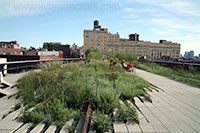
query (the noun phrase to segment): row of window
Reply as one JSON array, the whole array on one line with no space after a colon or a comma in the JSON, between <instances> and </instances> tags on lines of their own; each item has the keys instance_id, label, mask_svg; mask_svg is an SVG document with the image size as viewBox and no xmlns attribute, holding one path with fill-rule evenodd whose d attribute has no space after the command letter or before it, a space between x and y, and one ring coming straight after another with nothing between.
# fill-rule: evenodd
<instances>
[{"instance_id":1,"label":"row of window","mask_svg":"<svg viewBox=\"0 0 200 133\"><path fill-rule=\"evenodd\" d=\"M85 32L86 35L90 34L89 33L93 35L94 34L98 35L102 33L98 32L94 32L96 33L92 32Z\"/></svg>"},{"instance_id":2,"label":"row of window","mask_svg":"<svg viewBox=\"0 0 200 133\"><path fill-rule=\"evenodd\" d=\"M96 45L100 45L100 43L96 43ZM89 45L93 45L93 43L92 43ZM88 45L88 43L85 44ZM102 44L103 46L103 43Z\"/></svg>"},{"instance_id":3,"label":"row of window","mask_svg":"<svg viewBox=\"0 0 200 133\"><path fill-rule=\"evenodd\" d=\"M96 49L100 49L100 47L95 47ZM90 49L94 49L94 47L91 47L90 46ZM84 47L87 49L89 48L89 47ZM104 49L105 49L105 48L104 47Z\"/></svg>"},{"instance_id":4,"label":"row of window","mask_svg":"<svg viewBox=\"0 0 200 133\"><path fill-rule=\"evenodd\" d=\"M96 38L96 42L101 42L99 41L101 40L97 39ZM92 42L95 41L94 39L91 39ZM86 43L87 42L90 40L86 39ZM103 43L103 40L102 41ZM105 43L105 40L104 41Z\"/></svg>"}]
</instances>

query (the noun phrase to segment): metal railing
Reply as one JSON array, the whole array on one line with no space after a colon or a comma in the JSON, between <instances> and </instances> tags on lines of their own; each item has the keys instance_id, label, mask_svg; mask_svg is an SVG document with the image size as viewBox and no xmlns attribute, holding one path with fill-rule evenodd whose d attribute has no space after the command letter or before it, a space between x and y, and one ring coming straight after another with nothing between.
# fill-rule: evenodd
<instances>
[{"instance_id":1,"label":"metal railing","mask_svg":"<svg viewBox=\"0 0 200 133\"><path fill-rule=\"evenodd\" d=\"M76 62L81 61L86 59L83 58L65 58L61 59L52 59L38 60L34 60L20 61L16 61L10 62L0 63L0 73L1 71L4 76L4 71L11 70L16 70L14 71L18 72L21 70L19 69L24 70L34 69L38 68L38 65L42 63L49 62L53 62L57 61L58 63L58 61L64 63L72 62ZM4 67L6 66L8 67L6 68ZM10 67L7 66L12 66Z\"/></svg>"},{"instance_id":2,"label":"metal railing","mask_svg":"<svg viewBox=\"0 0 200 133\"><path fill-rule=\"evenodd\" d=\"M196 66L200 66L200 64L196 63L180 62L167 61L159 60L152 60L148 62L161 63L172 64L183 65L187 65Z\"/></svg>"}]
</instances>

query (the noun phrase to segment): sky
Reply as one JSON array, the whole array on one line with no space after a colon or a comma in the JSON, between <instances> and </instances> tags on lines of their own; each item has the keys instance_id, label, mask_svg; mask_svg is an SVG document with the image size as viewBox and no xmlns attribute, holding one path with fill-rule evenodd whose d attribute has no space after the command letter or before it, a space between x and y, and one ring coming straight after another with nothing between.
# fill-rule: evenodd
<instances>
[{"instance_id":1,"label":"sky","mask_svg":"<svg viewBox=\"0 0 200 133\"><path fill-rule=\"evenodd\" d=\"M186 51L194 50L195 54L196 55L200 54L200 0L0 0L0 41L9 41L14 40L18 41L21 47L27 47L33 46L37 48L42 46L44 42L60 42L63 44L71 44L75 43L79 46L83 46L83 29L93 29L93 21L97 19L103 28L108 28L109 32L114 33L118 32L121 38L128 38L128 35L132 33L136 33L140 34L140 40L157 42L161 39L163 39L179 43L181 44L181 55Z\"/></svg>"}]
</instances>

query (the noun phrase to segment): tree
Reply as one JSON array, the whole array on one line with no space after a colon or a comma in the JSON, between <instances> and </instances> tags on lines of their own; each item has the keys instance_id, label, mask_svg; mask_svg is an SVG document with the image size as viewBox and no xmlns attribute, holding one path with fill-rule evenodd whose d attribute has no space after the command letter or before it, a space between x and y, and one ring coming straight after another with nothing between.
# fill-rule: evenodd
<instances>
[{"instance_id":1,"label":"tree","mask_svg":"<svg viewBox=\"0 0 200 133\"><path fill-rule=\"evenodd\" d=\"M101 60L102 58L101 51L97 50L91 50L88 55L88 58L91 59Z\"/></svg>"},{"instance_id":2,"label":"tree","mask_svg":"<svg viewBox=\"0 0 200 133\"><path fill-rule=\"evenodd\" d=\"M80 58L80 57L77 53L73 52L72 53L72 57L75 58Z\"/></svg>"},{"instance_id":3,"label":"tree","mask_svg":"<svg viewBox=\"0 0 200 133\"><path fill-rule=\"evenodd\" d=\"M43 44L43 48L45 49L48 49L48 51L54 51L52 50L58 51L58 46L62 44L60 43L46 42Z\"/></svg>"},{"instance_id":4,"label":"tree","mask_svg":"<svg viewBox=\"0 0 200 133\"><path fill-rule=\"evenodd\" d=\"M85 52L86 59L87 57L88 59L88 56L91 51L91 49L87 49Z\"/></svg>"}]
</instances>

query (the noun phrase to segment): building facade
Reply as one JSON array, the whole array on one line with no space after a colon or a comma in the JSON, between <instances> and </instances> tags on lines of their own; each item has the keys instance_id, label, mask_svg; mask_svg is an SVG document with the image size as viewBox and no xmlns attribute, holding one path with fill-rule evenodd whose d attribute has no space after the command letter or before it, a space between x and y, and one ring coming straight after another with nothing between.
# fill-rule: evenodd
<instances>
[{"instance_id":1,"label":"building facade","mask_svg":"<svg viewBox=\"0 0 200 133\"><path fill-rule=\"evenodd\" d=\"M131 34L129 35L129 39L122 39L118 33L114 34L109 33L107 28L101 28L98 21L96 19L94 22L94 29L92 30L84 30L84 51L88 49L97 49L101 50L103 56L104 56L108 53L123 53L130 54L136 57L147 56L148 56L154 59L158 59L164 56L167 56L173 58L179 58L180 56L180 44L165 40L160 40L160 42L159 43L155 43L148 41L143 41L139 40L139 34L135 33L136 34Z\"/></svg>"},{"instance_id":2,"label":"building facade","mask_svg":"<svg viewBox=\"0 0 200 133\"><path fill-rule=\"evenodd\" d=\"M188 51L190 52L185 52L184 57L188 59L190 59L194 58L194 51Z\"/></svg>"},{"instance_id":3,"label":"building facade","mask_svg":"<svg viewBox=\"0 0 200 133\"><path fill-rule=\"evenodd\" d=\"M12 41L8 42L0 42L0 54L3 55L21 55L22 53L21 48L20 50L19 45L17 41Z\"/></svg>"},{"instance_id":4,"label":"building facade","mask_svg":"<svg viewBox=\"0 0 200 133\"><path fill-rule=\"evenodd\" d=\"M66 44L67 45L59 45L58 47L58 51L62 51L63 53L63 58L66 58L70 56L70 45Z\"/></svg>"}]
</instances>

